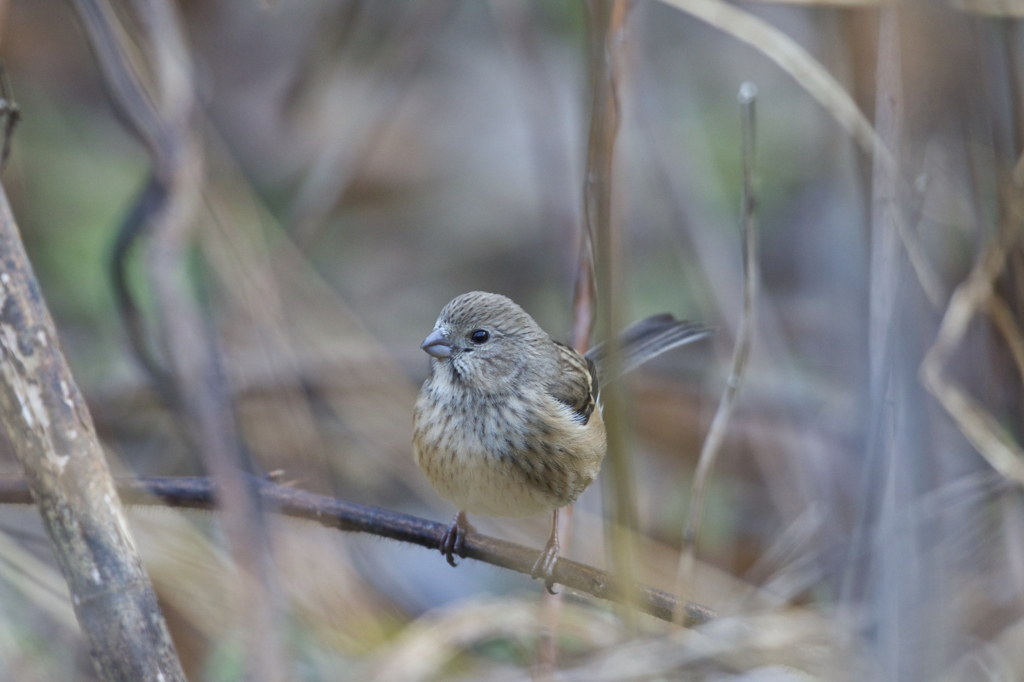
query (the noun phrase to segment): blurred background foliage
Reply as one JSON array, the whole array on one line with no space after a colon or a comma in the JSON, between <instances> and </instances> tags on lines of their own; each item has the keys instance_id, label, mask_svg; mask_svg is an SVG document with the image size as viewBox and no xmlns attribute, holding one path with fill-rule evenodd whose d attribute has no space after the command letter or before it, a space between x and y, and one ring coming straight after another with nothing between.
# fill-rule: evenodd
<instances>
[{"instance_id":1,"label":"blurred background foliage","mask_svg":"<svg viewBox=\"0 0 1024 682\"><path fill-rule=\"evenodd\" d=\"M758 191L763 283L753 357L707 497L694 600L730 615L698 635L643 621L640 643L627 640L610 605L568 594L556 640L565 679L927 679L1011 679L1024 671L1009 653L1023 614L1024 508L945 417L922 428L935 451L914 476L933 504L962 516L956 533L923 511L906 517L924 534L912 560L947 570L940 589L909 604L916 618L885 620L885 591L872 591L868 557L887 541L872 524L871 492L887 485L869 462L869 348L871 161L818 103L764 54L663 3L641 0L630 11L623 50L622 121L616 146L614 207L621 232L622 288L629 320L665 311L717 327L715 339L661 357L629 379L630 451L640 493L640 579L674 593L680 538L697 454L724 385L742 300L740 115L735 92L746 79L758 83ZM429 366L418 346L448 299L474 288L508 294L556 338L567 339L579 238L589 110L585 3L527 1L182 0L178 5L195 70L199 111L195 123L206 165L185 286L217 334L244 447L259 471L279 470L297 487L445 521L454 511L432 491L410 457L412 403ZM57 0L0 0L0 48L22 117L2 179L69 359L116 470L144 475L202 475L201 460L130 351L111 288L110 256L118 227L147 180L148 157L113 108L72 5ZM537 659L541 588L525 577L467 560L453 572L435 552L270 518L290 680L522 679ZM979 54L980 69L948 74L947 95L908 113L934 121L911 141L906 168L918 191L913 221L946 298L967 275L999 219L999 126L1013 131L1022 46L1017 22L936 5L910 59L922 74L941 49ZM246 626L222 532L209 514L135 509L132 525L191 680L241 680ZM32 510L0 509L0 678L15 680L91 679L93 674L62 584ZM878 9L821 3L737 5L791 36L844 85L869 118L873 115ZM951 369L1021 442L1020 378L1006 345L979 323ZM570 557L606 567L599 485L578 502ZM540 548L549 520L472 519L481 531ZM150 322L159 315L142 253L132 254L128 278ZM915 630L902 654L886 649L887 627ZM946 302L914 322L931 339ZM949 105L989 112L989 128ZM957 36L952 48L928 44L922 35ZM983 80L989 100L956 88ZM0 452L0 470L17 473L14 457ZM755 642L754 631L775 633L776 642Z\"/></svg>"}]
</instances>

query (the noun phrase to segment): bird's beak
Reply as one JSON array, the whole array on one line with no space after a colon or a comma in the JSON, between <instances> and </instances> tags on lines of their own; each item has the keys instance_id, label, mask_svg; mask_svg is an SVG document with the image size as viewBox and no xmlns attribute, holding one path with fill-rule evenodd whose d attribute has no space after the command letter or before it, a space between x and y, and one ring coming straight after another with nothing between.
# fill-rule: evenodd
<instances>
[{"instance_id":1,"label":"bird's beak","mask_svg":"<svg viewBox=\"0 0 1024 682\"><path fill-rule=\"evenodd\" d=\"M435 329L426 338L420 347L430 355L439 359L443 359L450 356L452 352L452 344L440 329Z\"/></svg>"}]
</instances>

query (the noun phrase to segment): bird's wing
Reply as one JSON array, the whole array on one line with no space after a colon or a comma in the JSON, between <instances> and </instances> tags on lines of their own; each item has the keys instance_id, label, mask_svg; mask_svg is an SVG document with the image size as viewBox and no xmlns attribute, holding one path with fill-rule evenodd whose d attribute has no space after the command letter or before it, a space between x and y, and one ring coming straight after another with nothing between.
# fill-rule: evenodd
<instances>
[{"instance_id":1,"label":"bird's wing","mask_svg":"<svg viewBox=\"0 0 1024 682\"><path fill-rule=\"evenodd\" d=\"M594 363L563 343L555 342L559 358L559 370L548 379L545 385L547 390L555 399L571 408L581 424L586 424L596 406L599 388Z\"/></svg>"},{"instance_id":2,"label":"bird's wing","mask_svg":"<svg viewBox=\"0 0 1024 682\"><path fill-rule=\"evenodd\" d=\"M586 358L594 363L597 368L596 374L602 382L608 382L628 372L654 357L673 348L695 341L710 335L712 330L699 324L676 320L671 314L661 314L646 318L628 327L619 335L614 348L616 354L614 358L610 357L612 346L606 341L587 351ZM614 375L609 367L615 364Z\"/></svg>"}]
</instances>

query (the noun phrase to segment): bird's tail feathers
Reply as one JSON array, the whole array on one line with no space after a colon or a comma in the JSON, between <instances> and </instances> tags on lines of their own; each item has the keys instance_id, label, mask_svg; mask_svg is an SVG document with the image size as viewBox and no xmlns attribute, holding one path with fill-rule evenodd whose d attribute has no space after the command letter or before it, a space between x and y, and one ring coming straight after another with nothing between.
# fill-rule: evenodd
<instances>
[{"instance_id":1,"label":"bird's tail feathers","mask_svg":"<svg viewBox=\"0 0 1024 682\"><path fill-rule=\"evenodd\" d=\"M585 355L596 364L601 384L615 379L668 350L705 338L712 333L712 329L696 323L676 320L671 314L661 314L646 318L626 328L619 336L613 346L606 341L589 350ZM614 350L616 354L614 358L609 355Z\"/></svg>"}]
</instances>

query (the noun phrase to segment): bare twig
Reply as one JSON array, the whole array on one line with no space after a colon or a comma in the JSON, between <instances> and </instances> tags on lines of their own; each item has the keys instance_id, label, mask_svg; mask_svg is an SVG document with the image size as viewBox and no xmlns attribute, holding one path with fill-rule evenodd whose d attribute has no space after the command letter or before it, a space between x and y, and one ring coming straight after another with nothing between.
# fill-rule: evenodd
<instances>
[{"instance_id":1,"label":"bare twig","mask_svg":"<svg viewBox=\"0 0 1024 682\"><path fill-rule=\"evenodd\" d=\"M76 0L74 4L87 35L113 104L119 111L128 128L145 146L152 160L153 169L145 186L119 228L111 262L112 281L119 313L126 328L133 353L154 384L170 404L174 405L178 402L166 372L161 366L147 339L144 321L128 284L127 267L128 258L137 239L148 230L155 215L164 210L170 190L175 144L173 128L165 122L154 101L133 65L122 42L123 38L117 16L107 0Z\"/></svg>"},{"instance_id":2,"label":"bare twig","mask_svg":"<svg viewBox=\"0 0 1024 682\"><path fill-rule=\"evenodd\" d=\"M696 545L698 540L704 499L710 472L721 448L752 345L754 329L756 324L755 306L759 284L757 227L756 222L756 201L753 183L756 140L755 102L758 89L752 82L744 82L739 90L738 97L742 113L743 197L741 221L743 232L743 258L744 280L743 310L734 346L731 371L707 436L702 447L693 481L689 512L683 534L678 577L678 592L685 594L692 592ZM685 615L681 612L676 615L676 621L680 623Z\"/></svg>"},{"instance_id":3,"label":"bare twig","mask_svg":"<svg viewBox=\"0 0 1024 682\"><path fill-rule=\"evenodd\" d=\"M175 127L159 109L136 69L123 42L123 33L117 16L107 0L75 0L74 4L86 33L114 105L119 111L128 128L145 146L152 160L153 169L145 187L140 193L119 229L112 256L112 278L118 309L127 330L133 353L153 382L172 404L176 404L168 379L148 341L144 323L127 281L127 259L136 240L149 229L156 215L164 211L172 186L175 151L180 145Z\"/></svg>"},{"instance_id":4,"label":"bare twig","mask_svg":"<svg viewBox=\"0 0 1024 682\"><path fill-rule=\"evenodd\" d=\"M3 302L0 319L0 419L26 476L25 502L35 501L71 595L75 612L90 648L98 675L106 681L181 681L185 679L150 582L142 566L89 413L64 358L56 332L23 247L5 194L0 186L0 251L4 256L0 279Z\"/></svg>"},{"instance_id":5,"label":"bare twig","mask_svg":"<svg viewBox=\"0 0 1024 682\"><path fill-rule=\"evenodd\" d=\"M556 668L557 660L557 645L559 628L562 612L564 591L553 592L543 588L542 593L541 627L538 638L537 666L534 676L535 680L551 678ZM560 510L561 518L559 544L561 556L569 556L573 533L574 505L570 504Z\"/></svg>"},{"instance_id":6,"label":"bare twig","mask_svg":"<svg viewBox=\"0 0 1024 682\"><path fill-rule=\"evenodd\" d=\"M437 550L447 525L405 514L344 501L272 483L264 479L252 478L251 484L259 493L266 511L315 522L323 526L351 532L361 532ZM127 504L213 510L218 488L210 477L151 477L136 479L118 479L117 490ZM472 532L465 540L465 557L529 575L539 555L538 550ZM560 557L554 569L555 581L564 586L602 599L623 602L621 582L610 573ZM632 598L641 610L659 619L670 621L677 599L671 594L639 584L634 584ZM30 504L31 498L25 479L0 476L0 504ZM698 604L686 603L685 625L692 626L708 622L717 615L711 610Z\"/></svg>"},{"instance_id":7,"label":"bare twig","mask_svg":"<svg viewBox=\"0 0 1024 682\"><path fill-rule=\"evenodd\" d=\"M596 295L593 260L592 242L588 232L585 228L581 234L577 272L574 287L573 307L572 316L573 320L570 338L570 343L578 352L583 353L589 348L591 333L594 323L596 304Z\"/></svg>"}]
</instances>

